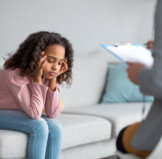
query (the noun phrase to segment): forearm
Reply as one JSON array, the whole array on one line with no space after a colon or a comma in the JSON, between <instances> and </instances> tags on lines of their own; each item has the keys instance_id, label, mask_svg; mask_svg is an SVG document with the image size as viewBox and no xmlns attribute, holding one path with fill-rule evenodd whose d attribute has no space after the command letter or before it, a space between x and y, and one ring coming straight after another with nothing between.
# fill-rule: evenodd
<instances>
[{"instance_id":1,"label":"forearm","mask_svg":"<svg viewBox=\"0 0 162 159\"><path fill-rule=\"evenodd\" d=\"M138 82L140 87L141 92L147 95L150 95L158 98L162 98L162 75L161 71L162 65L162 57L161 57L156 54L154 60L154 64L152 69L142 69L139 74L139 78Z\"/></svg>"},{"instance_id":2,"label":"forearm","mask_svg":"<svg viewBox=\"0 0 162 159\"><path fill-rule=\"evenodd\" d=\"M40 77L33 77L33 82L35 82L41 84L42 84L42 78Z\"/></svg>"},{"instance_id":3,"label":"forearm","mask_svg":"<svg viewBox=\"0 0 162 159\"><path fill-rule=\"evenodd\" d=\"M41 113L45 102L47 90L49 88L36 82L33 82L33 78L32 80L28 80L30 79L26 77L21 77L19 74L20 71L18 70L8 70L8 73L6 73L6 81L7 85L15 100L19 105L26 113L26 114L32 118L37 119L41 116Z\"/></svg>"},{"instance_id":4,"label":"forearm","mask_svg":"<svg viewBox=\"0 0 162 159\"><path fill-rule=\"evenodd\" d=\"M57 82L56 78L55 78L51 80L49 80L48 87L49 87L51 91L55 91L56 90Z\"/></svg>"},{"instance_id":5,"label":"forearm","mask_svg":"<svg viewBox=\"0 0 162 159\"><path fill-rule=\"evenodd\" d=\"M32 85L25 85L18 87L17 86L15 90L15 87L10 88L10 89L12 93L15 98L15 99L19 104L20 107L25 111L28 116L34 119L36 119L40 118L45 101L46 97L46 92L47 94L48 87L46 87L37 83L33 82Z\"/></svg>"},{"instance_id":6,"label":"forearm","mask_svg":"<svg viewBox=\"0 0 162 159\"><path fill-rule=\"evenodd\" d=\"M60 92L58 86L56 86L56 90L54 91L50 91L52 90L48 89L47 94L45 106L46 113L49 118L55 118L61 113L62 109L60 97Z\"/></svg>"},{"instance_id":7,"label":"forearm","mask_svg":"<svg viewBox=\"0 0 162 159\"><path fill-rule=\"evenodd\" d=\"M158 98L162 98L162 15L162 1L160 0L158 0L157 7L156 6L155 21L155 34L153 50L154 63L152 69L148 70L148 69L141 70L139 77L139 83L141 91L146 94L153 95L153 96Z\"/></svg>"}]
</instances>

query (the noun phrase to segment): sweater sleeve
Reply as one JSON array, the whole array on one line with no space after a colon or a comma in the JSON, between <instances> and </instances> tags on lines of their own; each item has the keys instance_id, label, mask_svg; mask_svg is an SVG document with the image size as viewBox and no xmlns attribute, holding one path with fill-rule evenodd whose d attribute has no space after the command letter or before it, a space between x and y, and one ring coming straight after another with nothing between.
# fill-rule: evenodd
<instances>
[{"instance_id":1,"label":"sweater sleeve","mask_svg":"<svg viewBox=\"0 0 162 159\"><path fill-rule=\"evenodd\" d=\"M42 113L42 110L45 102L46 95L48 88L48 87L41 85L37 83L33 82L30 85L27 77L20 77L22 76L18 75L18 72L14 70L8 72L8 86L11 92L15 98L19 105L27 114L29 116L34 119L39 119Z\"/></svg>"},{"instance_id":2,"label":"sweater sleeve","mask_svg":"<svg viewBox=\"0 0 162 159\"><path fill-rule=\"evenodd\" d=\"M60 85L59 87L58 83L55 91L52 91L49 87L48 89L46 98L45 109L46 113L49 118L56 118L62 111L62 107L60 97Z\"/></svg>"},{"instance_id":3,"label":"sweater sleeve","mask_svg":"<svg viewBox=\"0 0 162 159\"><path fill-rule=\"evenodd\" d=\"M162 75L161 71L162 65L162 55L160 56L156 55L158 56L155 56L154 61L154 65L152 69L143 69L140 71L139 78L139 84L141 92L144 94L153 96L157 98L161 98L162 100Z\"/></svg>"},{"instance_id":4,"label":"sweater sleeve","mask_svg":"<svg viewBox=\"0 0 162 159\"><path fill-rule=\"evenodd\" d=\"M159 0L157 4L155 16L155 35L153 51L154 63L152 69L143 69L140 71L139 78L139 85L141 90L144 94L153 95L154 97L162 99L162 62L162 25L162 1L160 0Z\"/></svg>"}]
</instances>

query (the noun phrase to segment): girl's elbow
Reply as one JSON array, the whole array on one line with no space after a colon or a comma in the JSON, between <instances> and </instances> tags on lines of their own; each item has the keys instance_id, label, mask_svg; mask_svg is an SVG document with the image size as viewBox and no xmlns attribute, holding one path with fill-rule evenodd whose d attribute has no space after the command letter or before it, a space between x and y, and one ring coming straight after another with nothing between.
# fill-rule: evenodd
<instances>
[{"instance_id":1,"label":"girl's elbow","mask_svg":"<svg viewBox=\"0 0 162 159\"><path fill-rule=\"evenodd\" d=\"M31 113L27 115L31 116L29 117L36 120L37 120L41 118L41 113Z\"/></svg>"},{"instance_id":2,"label":"girl's elbow","mask_svg":"<svg viewBox=\"0 0 162 159\"><path fill-rule=\"evenodd\" d=\"M32 116L31 118L36 120L40 119L40 116Z\"/></svg>"},{"instance_id":3,"label":"girl's elbow","mask_svg":"<svg viewBox=\"0 0 162 159\"><path fill-rule=\"evenodd\" d=\"M58 117L60 115L58 114L50 114L46 115L51 119L54 119Z\"/></svg>"},{"instance_id":4,"label":"girl's elbow","mask_svg":"<svg viewBox=\"0 0 162 159\"><path fill-rule=\"evenodd\" d=\"M61 114L62 110L61 104L57 107L55 108L57 109L50 110L52 109L47 109L46 112L47 116L52 119L56 118Z\"/></svg>"},{"instance_id":5,"label":"girl's elbow","mask_svg":"<svg viewBox=\"0 0 162 159\"><path fill-rule=\"evenodd\" d=\"M47 116L52 119L57 118L61 113L61 109L58 113L58 111L53 113L47 113Z\"/></svg>"}]
</instances>

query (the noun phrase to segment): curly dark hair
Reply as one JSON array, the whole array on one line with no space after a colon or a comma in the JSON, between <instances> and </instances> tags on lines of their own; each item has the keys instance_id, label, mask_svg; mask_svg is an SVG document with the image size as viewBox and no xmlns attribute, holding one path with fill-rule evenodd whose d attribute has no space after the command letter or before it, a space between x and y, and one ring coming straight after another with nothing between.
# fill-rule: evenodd
<instances>
[{"instance_id":1,"label":"curly dark hair","mask_svg":"<svg viewBox=\"0 0 162 159\"><path fill-rule=\"evenodd\" d=\"M23 40L25 41L21 43L17 51L9 58L8 58L4 64L4 68L7 69L14 69L19 68L20 70L20 75L23 76L28 75L32 75L36 73L39 69L39 62L42 56L42 51L46 50L47 47L51 45L56 44L62 45L65 49L65 57L67 60L68 70L64 73L57 77L57 82L60 84L64 81L68 84L70 85L72 80L72 76L73 56L73 51L71 43L64 37L57 33L44 31L40 31L32 34L28 36L26 40Z\"/></svg>"}]
</instances>

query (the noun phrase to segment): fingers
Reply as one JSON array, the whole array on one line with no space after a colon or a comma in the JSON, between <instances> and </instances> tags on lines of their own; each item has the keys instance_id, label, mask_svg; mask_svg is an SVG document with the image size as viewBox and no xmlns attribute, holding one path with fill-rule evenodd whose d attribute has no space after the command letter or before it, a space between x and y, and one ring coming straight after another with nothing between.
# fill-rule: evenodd
<instances>
[{"instance_id":1,"label":"fingers","mask_svg":"<svg viewBox=\"0 0 162 159\"><path fill-rule=\"evenodd\" d=\"M128 65L131 65L133 63L131 62L127 62Z\"/></svg>"},{"instance_id":2,"label":"fingers","mask_svg":"<svg viewBox=\"0 0 162 159\"><path fill-rule=\"evenodd\" d=\"M67 60L65 59L62 64L59 75L60 75L67 71L68 69Z\"/></svg>"},{"instance_id":3,"label":"fingers","mask_svg":"<svg viewBox=\"0 0 162 159\"><path fill-rule=\"evenodd\" d=\"M150 50L152 49L154 44L154 40L149 40L146 44L147 49L151 49Z\"/></svg>"},{"instance_id":4,"label":"fingers","mask_svg":"<svg viewBox=\"0 0 162 159\"><path fill-rule=\"evenodd\" d=\"M44 50L42 53L42 58L40 60L39 66L42 67L44 67L47 62L47 55L46 57Z\"/></svg>"},{"instance_id":5,"label":"fingers","mask_svg":"<svg viewBox=\"0 0 162 159\"><path fill-rule=\"evenodd\" d=\"M43 69L47 63L46 57L45 60L42 61L41 66Z\"/></svg>"},{"instance_id":6,"label":"fingers","mask_svg":"<svg viewBox=\"0 0 162 159\"><path fill-rule=\"evenodd\" d=\"M62 68L63 72L66 72L68 69L67 61L66 58L62 65Z\"/></svg>"}]
</instances>

